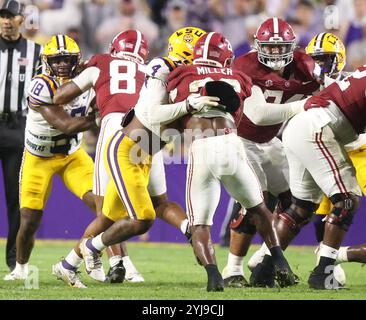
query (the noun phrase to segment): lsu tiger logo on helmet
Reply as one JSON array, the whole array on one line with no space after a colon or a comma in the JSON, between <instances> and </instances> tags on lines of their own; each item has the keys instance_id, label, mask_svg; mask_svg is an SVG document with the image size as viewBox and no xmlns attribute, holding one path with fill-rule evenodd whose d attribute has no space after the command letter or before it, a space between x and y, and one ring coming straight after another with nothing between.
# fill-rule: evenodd
<instances>
[{"instance_id":1,"label":"lsu tiger logo on helmet","mask_svg":"<svg viewBox=\"0 0 366 320\"><path fill-rule=\"evenodd\" d=\"M63 79L68 79L73 78L76 74L76 68L81 58L81 54L80 49L76 42L71 38L66 35L53 35L51 40L47 42L43 50L41 55L44 66L47 74Z\"/></svg>"},{"instance_id":2,"label":"lsu tiger logo on helmet","mask_svg":"<svg viewBox=\"0 0 366 320\"><path fill-rule=\"evenodd\" d=\"M169 57L176 61L178 61L184 64L191 64L193 61L193 53L194 47L199 38L207 32L199 28L195 27L185 27L176 31L169 37L168 44L168 53Z\"/></svg>"},{"instance_id":3,"label":"lsu tiger logo on helmet","mask_svg":"<svg viewBox=\"0 0 366 320\"><path fill-rule=\"evenodd\" d=\"M320 33L314 36L311 40L306 48L306 53L313 57L316 63L320 66L321 70L323 76L327 76L332 78L336 78L343 69L346 63L346 56L345 47L342 41L335 35L326 31L325 33Z\"/></svg>"}]
</instances>

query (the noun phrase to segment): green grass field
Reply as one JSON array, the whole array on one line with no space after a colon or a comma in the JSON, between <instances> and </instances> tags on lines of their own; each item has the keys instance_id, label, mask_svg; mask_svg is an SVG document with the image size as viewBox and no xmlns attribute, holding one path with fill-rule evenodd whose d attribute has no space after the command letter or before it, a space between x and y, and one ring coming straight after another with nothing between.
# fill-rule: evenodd
<instances>
[{"instance_id":1,"label":"green grass field","mask_svg":"<svg viewBox=\"0 0 366 320\"><path fill-rule=\"evenodd\" d=\"M242 300L253 299L257 300L268 299L292 300L305 299L315 300L320 299L366 299L366 268L359 264L343 264L347 275L347 287L350 289L334 291L324 291L310 290L306 282L315 260L312 247L291 247L286 253L294 271L301 277L301 283L295 287L284 289L271 289L249 288L235 289L228 288L222 293L206 293L206 274L203 268L197 264L189 245L154 243L129 243L129 253L135 264L145 278L145 283L135 284L125 282L121 284L108 284L98 283L89 278L83 269L82 276L89 289L73 289L51 275L51 266L67 253L74 243L67 241L37 241L31 259L30 264L39 268L39 289L26 289L23 281L9 282L2 280L4 276L8 271L3 258L0 265L0 299L112 299L145 300L165 299L170 300L197 299L201 300L210 299ZM220 270L224 267L228 249L217 246L216 251ZM3 240L0 240L0 252L4 255L5 249ZM105 268L107 272L108 264L104 255ZM251 273L246 269L246 278ZM250 254L258 247L254 246L251 250Z\"/></svg>"}]
</instances>

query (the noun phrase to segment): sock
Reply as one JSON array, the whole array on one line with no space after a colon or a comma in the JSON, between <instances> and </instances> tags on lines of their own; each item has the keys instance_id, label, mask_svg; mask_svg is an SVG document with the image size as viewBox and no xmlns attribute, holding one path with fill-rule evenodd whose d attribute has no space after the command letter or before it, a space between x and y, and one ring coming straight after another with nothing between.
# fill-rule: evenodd
<instances>
[{"instance_id":1,"label":"sock","mask_svg":"<svg viewBox=\"0 0 366 320\"><path fill-rule=\"evenodd\" d=\"M83 260L82 258L77 255L74 249L70 251L70 252L62 262L64 268L72 270L70 269L78 269L80 266ZM65 262L67 263L64 263Z\"/></svg>"},{"instance_id":2,"label":"sock","mask_svg":"<svg viewBox=\"0 0 366 320\"><path fill-rule=\"evenodd\" d=\"M213 264L209 264L205 266L206 271L208 275L208 277L218 275L216 274L220 274L220 273L218 269L217 265Z\"/></svg>"},{"instance_id":3,"label":"sock","mask_svg":"<svg viewBox=\"0 0 366 320\"><path fill-rule=\"evenodd\" d=\"M235 255L230 252L229 251L227 265L228 269L228 272L230 276L239 275L243 275L244 277L243 264L244 256L239 256Z\"/></svg>"},{"instance_id":4,"label":"sock","mask_svg":"<svg viewBox=\"0 0 366 320\"><path fill-rule=\"evenodd\" d=\"M28 275L29 271L29 265L28 263L22 264L21 264L17 262L16 261L16 265L13 271L13 273L16 273Z\"/></svg>"},{"instance_id":5,"label":"sock","mask_svg":"<svg viewBox=\"0 0 366 320\"><path fill-rule=\"evenodd\" d=\"M283 252L280 246L275 246L268 250L272 253L271 254L273 260L273 264L279 267L280 268L284 268L288 267L288 264L283 254ZM267 257L268 257L268 255L264 256Z\"/></svg>"},{"instance_id":6,"label":"sock","mask_svg":"<svg viewBox=\"0 0 366 320\"><path fill-rule=\"evenodd\" d=\"M87 245L90 244L98 251L101 251L105 249L107 247L103 244L102 237L103 233L102 233L97 236L91 239L90 243L88 239L87 244ZM92 248L88 248L92 250L94 249Z\"/></svg>"},{"instance_id":7,"label":"sock","mask_svg":"<svg viewBox=\"0 0 366 320\"><path fill-rule=\"evenodd\" d=\"M186 231L187 231L188 225L189 224L188 219L186 219L182 221L180 227L181 232L185 235Z\"/></svg>"},{"instance_id":8,"label":"sock","mask_svg":"<svg viewBox=\"0 0 366 320\"><path fill-rule=\"evenodd\" d=\"M110 256L109 261L110 267L112 268L118 264L122 259L123 258L119 255L116 255L111 257Z\"/></svg>"},{"instance_id":9,"label":"sock","mask_svg":"<svg viewBox=\"0 0 366 320\"><path fill-rule=\"evenodd\" d=\"M334 266L335 262L336 259L338 254L338 250L334 248L328 246L324 244L322 244L319 251L320 257L319 263L318 267L323 271L327 271L329 273L330 270L324 270L329 266Z\"/></svg>"},{"instance_id":10,"label":"sock","mask_svg":"<svg viewBox=\"0 0 366 320\"><path fill-rule=\"evenodd\" d=\"M345 262L348 262L347 249L348 251L349 246L345 246L347 247L340 247L338 253L336 260L336 262L337 264Z\"/></svg>"}]
</instances>

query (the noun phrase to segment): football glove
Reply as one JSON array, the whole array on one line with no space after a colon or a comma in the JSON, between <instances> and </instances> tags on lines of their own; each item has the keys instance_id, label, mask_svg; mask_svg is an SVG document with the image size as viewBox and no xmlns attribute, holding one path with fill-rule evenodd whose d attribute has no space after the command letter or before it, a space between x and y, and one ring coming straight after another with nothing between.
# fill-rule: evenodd
<instances>
[{"instance_id":1,"label":"football glove","mask_svg":"<svg viewBox=\"0 0 366 320\"><path fill-rule=\"evenodd\" d=\"M212 108L218 106L218 101L220 101L220 98L211 96L202 96L199 94L191 94L186 100L186 107L188 112L191 113L201 112L204 107L208 108Z\"/></svg>"},{"instance_id":2,"label":"football glove","mask_svg":"<svg viewBox=\"0 0 366 320\"><path fill-rule=\"evenodd\" d=\"M309 109L316 108L323 108L327 107L330 103L329 101L319 96L313 96L309 98L308 98L305 103L304 108L305 111Z\"/></svg>"}]
</instances>

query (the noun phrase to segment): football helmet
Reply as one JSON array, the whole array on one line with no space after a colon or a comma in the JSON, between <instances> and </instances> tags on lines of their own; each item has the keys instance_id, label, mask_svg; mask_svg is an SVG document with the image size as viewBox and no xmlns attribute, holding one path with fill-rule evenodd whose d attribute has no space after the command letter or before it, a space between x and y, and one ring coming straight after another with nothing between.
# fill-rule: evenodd
<instances>
[{"instance_id":1,"label":"football helmet","mask_svg":"<svg viewBox=\"0 0 366 320\"><path fill-rule=\"evenodd\" d=\"M110 54L119 58L123 57L127 57L131 58L141 64L144 64L147 58L149 51L148 43L143 33L138 30L134 29L130 29L125 31L121 32L114 37L110 45Z\"/></svg>"},{"instance_id":2,"label":"football helmet","mask_svg":"<svg viewBox=\"0 0 366 320\"><path fill-rule=\"evenodd\" d=\"M233 59L234 54L230 43L221 33L217 32L211 32L205 34L199 39L195 45L194 50L194 64L203 64L215 67L229 67Z\"/></svg>"},{"instance_id":3,"label":"football helmet","mask_svg":"<svg viewBox=\"0 0 366 320\"><path fill-rule=\"evenodd\" d=\"M52 36L51 40L46 43L42 52L41 57L46 71L49 75L58 77L59 78L69 79L75 76L76 67L78 66L81 56L80 48L75 41L66 35L59 34Z\"/></svg>"},{"instance_id":4,"label":"football helmet","mask_svg":"<svg viewBox=\"0 0 366 320\"><path fill-rule=\"evenodd\" d=\"M276 18L269 18L259 26L254 36L254 47L258 52L258 60L266 66L274 70L280 70L293 61L293 54L296 44L295 42L296 38L295 34L291 26L283 20L275 17Z\"/></svg>"},{"instance_id":5,"label":"football helmet","mask_svg":"<svg viewBox=\"0 0 366 320\"><path fill-rule=\"evenodd\" d=\"M46 72L50 75L65 79L73 78L75 76L76 68L81 58L81 54L80 49L76 42L71 38L66 35L59 34L52 36L51 40L46 43L42 52L41 57L45 67Z\"/></svg>"},{"instance_id":6,"label":"football helmet","mask_svg":"<svg viewBox=\"0 0 366 320\"><path fill-rule=\"evenodd\" d=\"M169 37L168 44L168 55L172 60L180 62L184 64L191 64L193 61L193 53L194 47L199 38L206 33L206 32L199 28L193 27L185 27L176 31Z\"/></svg>"},{"instance_id":7,"label":"football helmet","mask_svg":"<svg viewBox=\"0 0 366 320\"><path fill-rule=\"evenodd\" d=\"M346 56L345 47L342 41L335 35L329 32L324 33L320 33L314 36L311 40L306 48L306 53L313 57L316 63L320 66L321 70L322 76L327 76L332 78L336 78L343 69L346 63Z\"/></svg>"}]
</instances>

